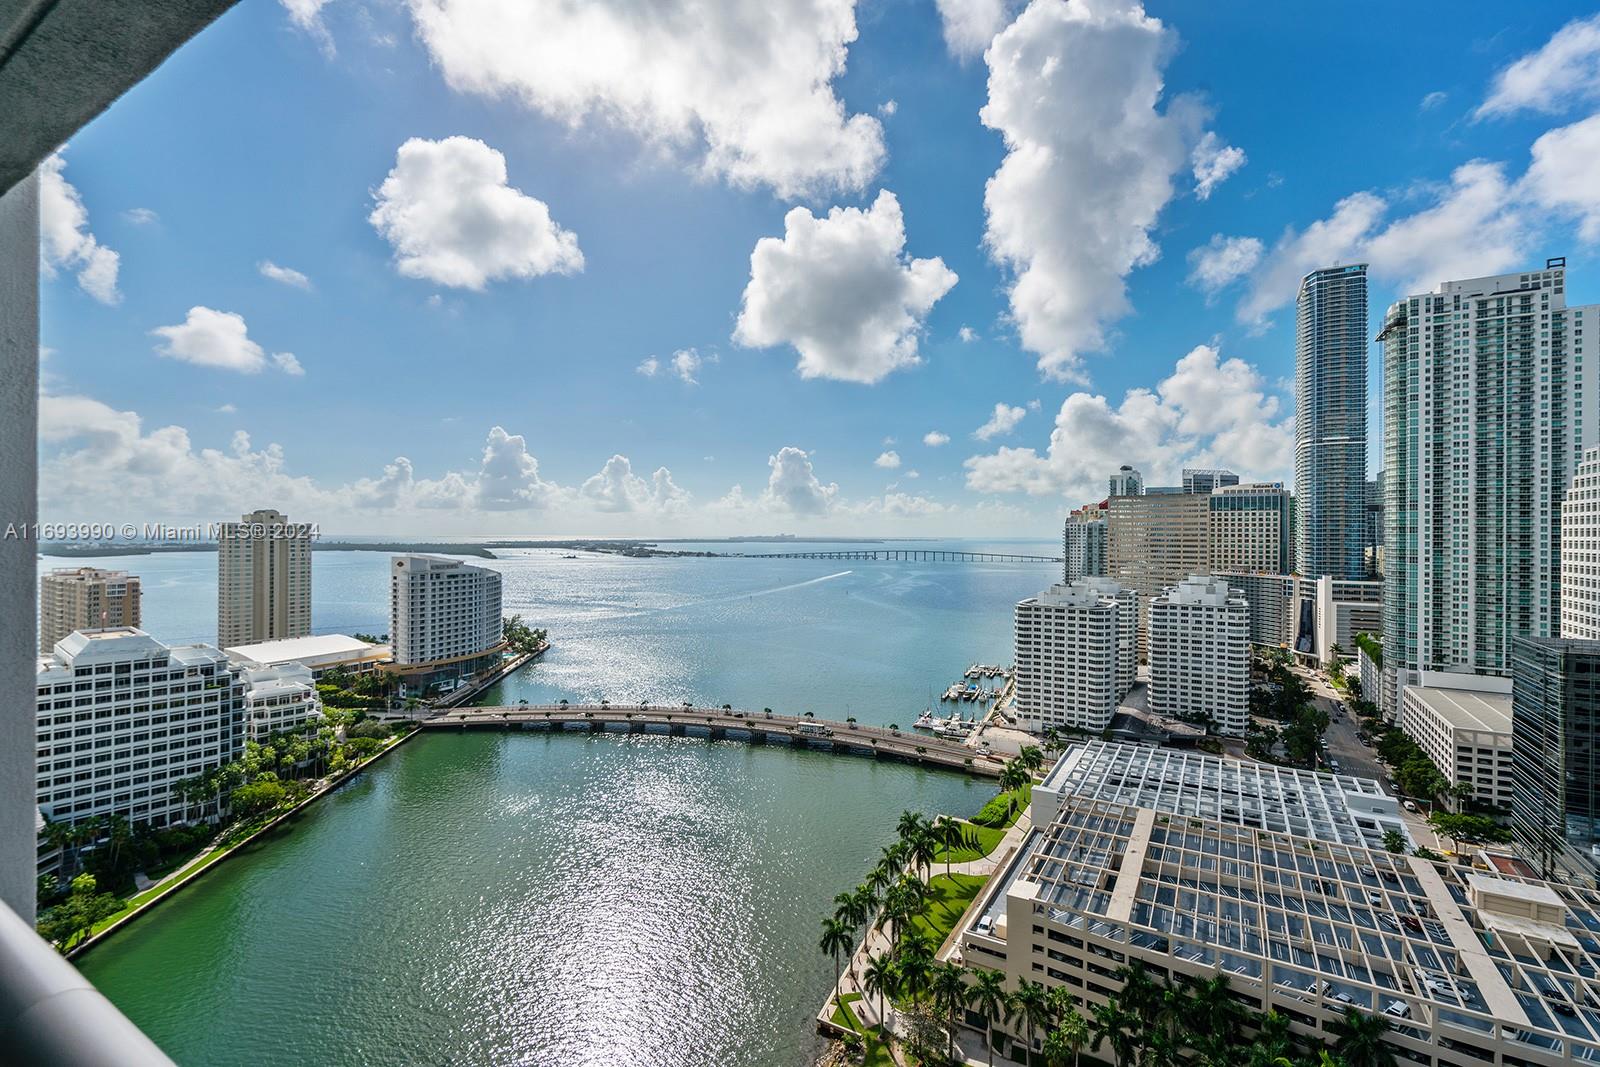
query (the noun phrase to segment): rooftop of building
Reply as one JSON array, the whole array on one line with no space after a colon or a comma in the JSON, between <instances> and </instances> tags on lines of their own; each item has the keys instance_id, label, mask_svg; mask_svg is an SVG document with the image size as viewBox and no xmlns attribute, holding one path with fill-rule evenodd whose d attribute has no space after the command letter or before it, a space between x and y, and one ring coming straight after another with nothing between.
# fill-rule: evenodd
<instances>
[{"instance_id":1,"label":"rooftop of building","mask_svg":"<svg viewBox=\"0 0 1600 1067\"><path fill-rule=\"evenodd\" d=\"M963 936L978 939L978 926L1005 940L1003 915L1007 895L1030 901L1035 914L1067 929L1118 945L1128 954L1226 973L1237 989L1258 995L1267 981L1272 999L1336 1014L1348 1006L1375 1014L1400 1001L1410 1009L1389 1019L1397 1031L1423 1038L1442 1022L1461 1038L1476 1031L1485 1047L1529 1047L1559 1054L1564 1041L1573 1060L1600 1059L1600 933L1600 891L1531 879L1482 876L1462 867L1357 844L1309 842L1299 835L1229 824L1217 819L1175 816L1089 797L1071 797L1051 824L1034 832L988 894ZM1544 921L1508 912L1506 898L1535 900L1546 911Z\"/></svg>"},{"instance_id":2,"label":"rooftop of building","mask_svg":"<svg viewBox=\"0 0 1600 1067\"><path fill-rule=\"evenodd\" d=\"M1037 788L1050 795L1087 797L1146 807L1165 813L1214 817L1232 823L1301 834L1324 841L1381 844L1386 830L1405 831L1396 800L1374 779L1337 775L1227 758L1198 751L1157 748L1095 740L1071 743Z\"/></svg>"},{"instance_id":3,"label":"rooftop of building","mask_svg":"<svg viewBox=\"0 0 1600 1067\"><path fill-rule=\"evenodd\" d=\"M274 664L297 660L339 658L354 660L367 658L385 653L388 646L376 645L345 634L324 634L276 640L230 647L225 650L232 659L261 664Z\"/></svg>"},{"instance_id":4,"label":"rooftop of building","mask_svg":"<svg viewBox=\"0 0 1600 1067\"><path fill-rule=\"evenodd\" d=\"M39 658L38 669L42 682L47 672L69 673L73 668L93 664L165 659L186 666L227 663L222 651L210 645L199 644L168 646L137 627L110 627L76 631L56 643L53 654Z\"/></svg>"},{"instance_id":5,"label":"rooftop of building","mask_svg":"<svg viewBox=\"0 0 1600 1067\"><path fill-rule=\"evenodd\" d=\"M1454 729L1509 734L1511 730L1512 699L1510 694L1440 687L1408 686L1404 692L1404 699L1418 702L1434 715L1444 720Z\"/></svg>"}]
</instances>

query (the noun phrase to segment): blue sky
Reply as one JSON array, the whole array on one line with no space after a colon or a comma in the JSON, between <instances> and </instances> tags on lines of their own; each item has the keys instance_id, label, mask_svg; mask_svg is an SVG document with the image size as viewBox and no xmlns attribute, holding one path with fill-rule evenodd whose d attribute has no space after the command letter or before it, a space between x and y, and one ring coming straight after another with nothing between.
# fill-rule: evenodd
<instances>
[{"instance_id":1,"label":"blue sky","mask_svg":"<svg viewBox=\"0 0 1600 1067\"><path fill-rule=\"evenodd\" d=\"M1419 24L1380 5L1132 4L1125 0L889 0L698 4L694 22L677 5L580 4L578 14L510 0L245 0L70 142L44 175L42 510L52 520L182 522L274 505L335 532L698 535L745 532L1052 535L1064 510L1101 494L1108 469L1131 460L1159 484L1187 465L1223 465L1262 479L1289 475L1294 281L1331 260L1373 262L1372 316L1400 293L1567 256L1571 303L1600 300L1600 21L1591 5L1476 6Z\"/></svg>"}]
</instances>

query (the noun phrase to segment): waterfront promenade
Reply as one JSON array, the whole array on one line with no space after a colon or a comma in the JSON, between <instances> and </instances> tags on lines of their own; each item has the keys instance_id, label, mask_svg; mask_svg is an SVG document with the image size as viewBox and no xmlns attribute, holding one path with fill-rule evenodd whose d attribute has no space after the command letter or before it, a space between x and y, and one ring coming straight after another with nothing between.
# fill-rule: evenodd
<instances>
[{"instance_id":1,"label":"waterfront promenade","mask_svg":"<svg viewBox=\"0 0 1600 1067\"><path fill-rule=\"evenodd\" d=\"M830 750L837 753L901 760L997 778L1005 766L1000 758L978 755L964 744L899 729L728 708L713 709L688 706L599 704L595 705L525 705L449 708L423 721L423 729L542 729L647 732L744 740L756 744L779 743Z\"/></svg>"}]
</instances>

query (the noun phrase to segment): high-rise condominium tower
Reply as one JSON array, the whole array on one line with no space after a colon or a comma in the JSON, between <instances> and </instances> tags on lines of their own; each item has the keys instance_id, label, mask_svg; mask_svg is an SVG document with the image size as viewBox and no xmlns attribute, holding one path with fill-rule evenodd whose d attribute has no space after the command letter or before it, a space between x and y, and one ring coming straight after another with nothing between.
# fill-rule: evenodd
<instances>
[{"instance_id":1,"label":"high-rise condominium tower","mask_svg":"<svg viewBox=\"0 0 1600 1067\"><path fill-rule=\"evenodd\" d=\"M1130 465L1124 464L1108 480L1109 497L1139 496L1144 494L1144 483L1142 474Z\"/></svg>"},{"instance_id":2,"label":"high-rise condominium tower","mask_svg":"<svg viewBox=\"0 0 1600 1067\"><path fill-rule=\"evenodd\" d=\"M39 633L41 655L50 655L56 643L77 630L140 626L141 590L139 578L126 572L87 567L55 569L41 577Z\"/></svg>"},{"instance_id":3,"label":"high-rise condominium tower","mask_svg":"<svg viewBox=\"0 0 1600 1067\"><path fill-rule=\"evenodd\" d=\"M1063 542L1064 582L1069 584L1085 577L1106 575L1107 520L1108 510L1107 502L1103 501L1097 504L1088 504L1070 513L1064 525Z\"/></svg>"},{"instance_id":4,"label":"high-rise condominium tower","mask_svg":"<svg viewBox=\"0 0 1600 1067\"><path fill-rule=\"evenodd\" d=\"M1365 577L1367 361L1367 287L1365 264L1317 270L1303 277L1297 300L1296 345L1295 491L1298 507L1296 562L1302 574L1350 579Z\"/></svg>"},{"instance_id":5,"label":"high-rise condominium tower","mask_svg":"<svg viewBox=\"0 0 1600 1067\"><path fill-rule=\"evenodd\" d=\"M1563 260L1550 260L1543 270L1443 283L1435 292L1405 298L1389 307L1383 327L1385 571L1383 625L1386 696L1409 684L1463 685L1462 676L1488 676L1503 684L1511 672L1511 643L1514 636L1550 637L1560 632L1561 518L1564 499L1584 448L1599 443L1595 333L1600 324L1600 306L1566 307Z\"/></svg>"},{"instance_id":6,"label":"high-rise condominium tower","mask_svg":"<svg viewBox=\"0 0 1600 1067\"><path fill-rule=\"evenodd\" d=\"M1600 641L1600 448L1589 448L1582 455L1560 511L1561 520L1559 637Z\"/></svg>"},{"instance_id":7,"label":"high-rise condominium tower","mask_svg":"<svg viewBox=\"0 0 1600 1067\"><path fill-rule=\"evenodd\" d=\"M218 545L218 643L223 648L309 635L311 628L311 531L303 524L291 524L283 514L274 510L259 510L242 516L240 523L223 523Z\"/></svg>"}]
</instances>

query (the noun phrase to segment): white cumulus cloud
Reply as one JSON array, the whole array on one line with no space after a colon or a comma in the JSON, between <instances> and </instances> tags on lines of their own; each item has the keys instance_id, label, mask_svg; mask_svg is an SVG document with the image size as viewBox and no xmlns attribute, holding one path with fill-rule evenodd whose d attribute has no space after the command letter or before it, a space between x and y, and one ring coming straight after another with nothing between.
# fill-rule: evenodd
<instances>
[{"instance_id":1,"label":"white cumulus cloud","mask_svg":"<svg viewBox=\"0 0 1600 1067\"><path fill-rule=\"evenodd\" d=\"M981 55L993 39L1008 23L1017 9L1022 6L1021 0L935 0L941 18L943 35L950 54L961 60Z\"/></svg>"},{"instance_id":2,"label":"white cumulus cloud","mask_svg":"<svg viewBox=\"0 0 1600 1067\"><path fill-rule=\"evenodd\" d=\"M393 248L398 272L408 277L426 279L448 286L482 290L488 282L509 278L531 278L551 273L568 274L583 270L584 261L575 235L554 222L545 203L509 185L505 157L480 140L456 135L439 141L411 138L399 147L395 165L375 194L376 205L368 220Z\"/></svg>"},{"instance_id":3,"label":"white cumulus cloud","mask_svg":"<svg viewBox=\"0 0 1600 1067\"><path fill-rule=\"evenodd\" d=\"M697 170L741 187L766 186L786 198L862 188L878 172L884 157L881 125L871 115L848 115L832 84L845 69L848 45L857 37L853 0L666 0L645 4L624 0L600 0L579 4L557 0L408 0L420 38L449 85L459 91L512 100L572 127L593 120L627 129L659 149L691 157Z\"/></svg>"},{"instance_id":4,"label":"white cumulus cloud","mask_svg":"<svg viewBox=\"0 0 1600 1067\"><path fill-rule=\"evenodd\" d=\"M654 377L660 372L661 362L656 356L649 356L638 364L635 369L638 374L647 377Z\"/></svg>"},{"instance_id":5,"label":"white cumulus cloud","mask_svg":"<svg viewBox=\"0 0 1600 1067\"><path fill-rule=\"evenodd\" d=\"M56 151L39 165L40 256L44 277L54 278L59 270L75 271L79 286L97 301L111 306L121 301L121 294L118 289L119 254L101 244L90 230L88 212L78 191L64 176L65 159Z\"/></svg>"},{"instance_id":6,"label":"white cumulus cloud","mask_svg":"<svg viewBox=\"0 0 1600 1067\"><path fill-rule=\"evenodd\" d=\"M1187 282L1210 297L1229 285L1250 274L1260 262L1265 251L1263 243L1255 237L1228 237L1216 233L1207 244L1191 251L1187 257L1190 267Z\"/></svg>"},{"instance_id":7,"label":"white cumulus cloud","mask_svg":"<svg viewBox=\"0 0 1600 1067\"><path fill-rule=\"evenodd\" d=\"M891 450L886 450L879 455L874 461L874 465L880 468L887 469L895 469L900 467L902 461L897 451Z\"/></svg>"},{"instance_id":8,"label":"white cumulus cloud","mask_svg":"<svg viewBox=\"0 0 1600 1067\"><path fill-rule=\"evenodd\" d=\"M798 370L806 378L819 377L866 383L878 382L895 369L919 362L918 340L926 314L958 280L939 258L911 259L905 252L905 227L899 203L893 193L883 189L868 209L834 207L821 219L799 206L786 214L784 238L760 238L751 256L751 276L732 338L747 348L791 344L800 355Z\"/></svg>"},{"instance_id":9,"label":"white cumulus cloud","mask_svg":"<svg viewBox=\"0 0 1600 1067\"><path fill-rule=\"evenodd\" d=\"M701 357L696 350L692 349L677 350L672 357L671 364L673 371L685 384L694 385L698 384L697 376L702 366L708 361L705 357Z\"/></svg>"},{"instance_id":10,"label":"white cumulus cloud","mask_svg":"<svg viewBox=\"0 0 1600 1067\"><path fill-rule=\"evenodd\" d=\"M934 430L925 434L923 438L923 443L929 447L939 447L949 442L950 438L948 435L940 431Z\"/></svg>"},{"instance_id":11,"label":"white cumulus cloud","mask_svg":"<svg viewBox=\"0 0 1600 1067\"><path fill-rule=\"evenodd\" d=\"M1027 408L1020 406L1011 406L1001 402L997 402L989 419L973 433L973 437L986 441L998 436L1002 436L1011 433L1027 414Z\"/></svg>"},{"instance_id":12,"label":"white cumulus cloud","mask_svg":"<svg viewBox=\"0 0 1600 1067\"><path fill-rule=\"evenodd\" d=\"M1478 118L1507 115L1524 109L1553 114L1558 113L1573 104L1600 97L1600 13L1568 22L1540 49L1522 57L1497 73L1490 93L1475 113Z\"/></svg>"},{"instance_id":13,"label":"white cumulus cloud","mask_svg":"<svg viewBox=\"0 0 1600 1067\"><path fill-rule=\"evenodd\" d=\"M160 340L156 350L159 355L195 365L252 374L258 373L268 366L269 361L262 347L249 337L246 323L241 315L200 306L190 308L183 323L155 328L149 333ZM304 373L293 354L279 353L272 357L271 363L292 376Z\"/></svg>"},{"instance_id":14,"label":"white cumulus cloud","mask_svg":"<svg viewBox=\"0 0 1600 1067\"><path fill-rule=\"evenodd\" d=\"M580 488L580 495L598 510L606 512L679 511L688 505L689 494L675 484L670 471L664 467L658 468L649 481L634 474L628 458L619 454L611 457L600 471L585 481Z\"/></svg>"},{"instance_id":15,"label":"white cumulus cloud","mask_svg":"<svg viewBox=\"0 0 1600 1067\"><path fill-rule=\"evenodd\" d=\"M1129 461L1144 472L1149 480L1176 482L1183 466L1226 467L1260 477L1283 476L1292 450L1292 419L1281 412L1279 400L1267 392L1266 382L1255 368L1236 358L1222 360L1216 348L1202 344L1183 357L1155 390L1130 389L1115 407L1104 396L1076 391L1062 403L1044 455L1033 448L1000 447L996 452L965 460L967 488L983 493L1017 493L1079 501L1103 497L1106 473Z\"/></svg>"},{"instance_id":16,"label":"white cumulus cloud","mask_svg":"<svg viewBox=\"0 0 1600 1067\"><path fill-rule=\"evenodd\" d=\"M770 474L767 485L760 498L761 507L798 516L813 516L825 514L832 508L838 495L838 486L834 483L823 484L815 473L811 459L807 452L794 446L785 446L769 458Z\"/></svg>"},{"instance_id":17,"label":"white cumulus cloud","mask_svg":"<svg viewBox=\"0 0 1600 1067\"><path fill-rule=\"evenodd\" d=\"M1040 371L1059 380L1079 377L1081 354L1106 347L1108 326L1131 311L1124 278L1134 269L1153 262L1160 252L1150 233L1174 193L1174 179L1193 163L1190 152L1202 139L1205 110L1195 98L1179 97L1163 106L1163 72L1176 46L1176 37L1134 0L1036 0L988 46L989 95L979 117L1004 137L1007 155L986 186L986 244L993 260L1012 274L1008 300L1023 346L1037 355Z\"/></svg>"},{"instance_id":18,"label":"white cumulus cloud","mask_svg":"<svg viewBox=\"0 0 1600 1067\"><path fill-rule=\"evenodd\" d=\"M1196 145L1191 154L1192 171L1196 184L1195 192L1199 200L1207 200L1216 187L1247 163L1247 157L1242 149L1226 144L1215 132L1207 131Z\"/></svg>"},{"instance_id":19,"label":"white cumulus cloud","mask_svg":"<svg viewBox=\"0 0 1600 1067\"><path fill-rule=\"evenodd\" d=\"M1559 213L1573 216L1578 220L1580 239L1591 243L1600 241L1600 113L1574 124L1549 131L1536 140L1531 149L1532 160L1523 180L1524 190L1535 204Z\"/></svg>"},{"instance_id":20,"label":"white cumulus cloud","mask_svg":"<svg viewBox=\"0 0 1600 1067\"><path fill-rule=\"evenodd\" d=\"M964 325L958 329L958 339L964 343L970 343L978 339L978 334L970 326Z\"/></svg>"}]
</instances>

